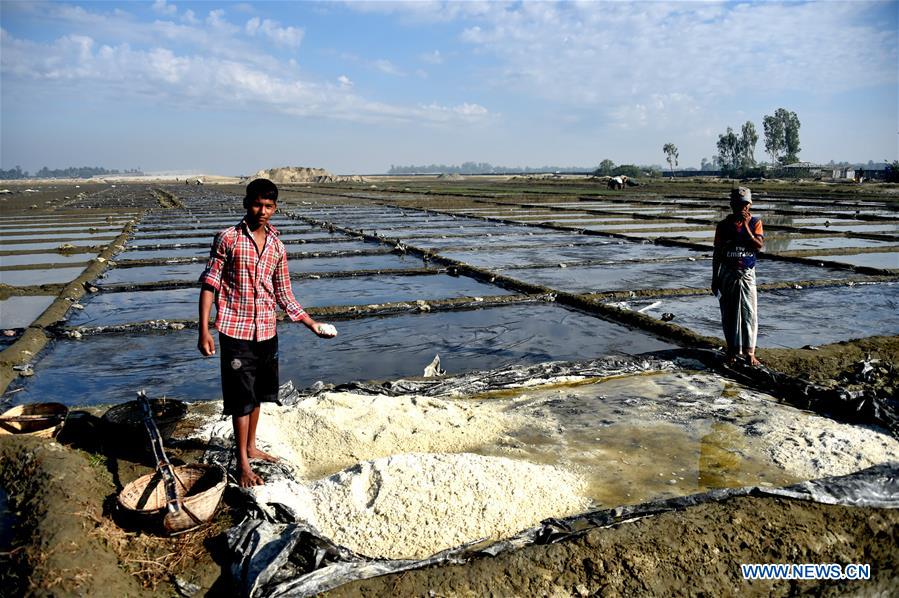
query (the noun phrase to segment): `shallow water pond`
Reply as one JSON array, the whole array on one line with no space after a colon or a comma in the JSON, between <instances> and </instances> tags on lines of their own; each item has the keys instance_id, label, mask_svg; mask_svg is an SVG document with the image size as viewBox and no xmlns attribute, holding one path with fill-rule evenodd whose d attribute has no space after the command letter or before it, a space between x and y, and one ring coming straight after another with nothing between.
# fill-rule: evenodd
<instances>
[{"instance_id":1,"label":"shallow water pond","mask_svg":"<svg viewBox=\"0 0 899 598\"><path fill-rule=\"evenodd\" d=\"M808 345L819 345L876 335L899 335L899 283L883 283L823 288L763 292L758 294L759 324L759 347L779 347L798 348ZM663 299L654 307L643 312L654 317L660 317L663 312L672 312L676 316L672 323L688 328L700 334L722 338L720 312L717 299L709 295Z\"/></svg>"},{"instance_id":2,"label":"shallow water pond","mask_svg":"<svg viewBox=\"0 0 899 598\"><path fill-rule=\"evenodd\" d=\"M106 275L97 281L102 284L135 284L162 281L187 280L196 280L205 269L205 262L177 264L170 264L151 266L114 268L107 271Z\"/></svg>"},{"instance_id":3,"label":"shallow water pond","mask_svg":"<svg viewBox=\"0 0 899 598\"><path fill-rule=\"evenodd\" d=\"M172 247L161 249L133 249L129 247L124 251L116 255L114 259L118 261L125 260L159 260L183 257L204 256L209 254L209 248L188 248Z\"/></svg>"},{"instance_id":4,"label":"shallow water pond","mask_svg":"<svg viewBox=\"0 0 899 598\"><path fill-rule=\"evenodd\" d=\"M503 271L505 275L527 282L569 292L582 293L646 289L664 289L687 288L704 289L709 287L712 267L710 258L693 261L644 262L560 268L520 269ZM770 282L787 282L805 280L840 279L850 276L852 272L837 269L760 259L757 276L759 285Z\"/></svg>"},{"instance_id":5,"label":"shallow water pond","mask_svg":"<svg viewBox=\"0 0 899 598\"><path fill-rule=\"evenodd\" d=\"M807 259L815 259L826 260L850 264L857 266L862 266L885 269L899 269L899 251L894 252L874 253L866 253L842 255L828 255L812 256Z\"/></svg>"},{"instance_id":6,"label":"shallow water pond","mask_svg":"<svg viewBox=\"0 0 899 598\"><path fill-rule=\"evenodd\" d=\"M422 259L412 256L390 253L379 255L370 255L310 258L289 260L288 265L290 272L296 273L348 272L362 270L407 269L430 267Z\"/></svg>"},{"instance_id":7,"label":"shallow water pond","mask_svg":"<svg viewBox=\"0 0 899 598\"><path fill-rule=\"evenodd\" d=\"M26 286L48 284L66 283L71 281L78 277L84 270L84 266L75 267L35 269L0 271L0 283L15 286Z\"/></svg>"},{"instance_id":8,"label":"shallow water pond","mask_svg":"<svg viewBox=\"0 0 899 598\"><path fill-rule=\"evenodd\" d=\"M0 240L0 250L7 251L27 251L50 250L55 250L62 244L67 243L77 247L87 247L106 243L106 241L100 241L87 239L85 240L75 240L27 243L7 242L4 240Z\"/></svg>"},{"instance_id":9,"label":"shallow water pond","mask_svg":"<svg viewBox=\"0 0 899 598\"><path fill-rule=\"evenodd\" d=\"M598 260L621 261L684 258L689 256L700 257L702 253L683 248L615 240L597 240L594 244L570 246L541 246L537 244L533 247L514 249L501 249L478 251L440 251L442 256L476 266L489 269L525 265L556 264L589 260Z\"/></svg>"},{"instance_id":10,"label":"shallow water pond","mask_svg":"<svg viewBox=\"0 0 899 598\"><path fill-rule=\"evenodd\" d=\"M305 308L344 305L365 305L404 301L445 299L455 297L502 295L511 293L495 286L482 283L467 277L455 277L443 274L415 276L400 276L380 275L359 277L293 281L292 286L295 297ZM70 325L108 325L159 319L193 319L197 315L198 288L182 288L165 290L100 293L87 300L85 309L70 314Z\"/></svg>"},{"instance_id":11,"label":"shallow water pond","mask_svg":"<svg viewBox=\"0 0 899 598\"><path fill-rule=\"evenodd\" d=\"M423 237L408 238L408 244L416 247L437 250L441 253L445 250L450 250L467 247L476 248L488 248L492 250L506 246L532 246L536 249L546 245L589 244L601 245L609 239L595 236L583 235L573 231L569 232L530 227L527 232L512 234L496 234L469 236Z\"/></svg>"},{"instance_id":12,"label":"shallow water pond","mask_svg":"<svg viewBox=\"0 0 899 598\"><path fill-rule=\"evenodd\" d=\"M21 328L29 326L37 317L51 305L56 298L55 296L40 295L36 296L13 296L0 301L0 328Z\"/></svg>"},{"instance_id":13,"label":"shallow water pond","mask_svg":"<svg viewBox=\"0 0 899 598\"><path fill-rule=\"evenodd\" d=\"M0 267L7 266L49 264L63 263L78 264L84 264L97 256L91 253L76 253L72 254L54 253L31 253L29 254L7 255L0 255Z\"/></svg>"},{"instance_id":14,"label":"shallow water pond","mask_svg":"<svg viewBox=\"0 0 899 598\"><path fill-rule=\"evenodd\" d=\"M421 375L436 353L440 355L444 369L452 373L493 368L515 363L532 364L552 360L582 359L616 353L638 353L672 348L669 344L644 333L553 304L540 303L477 310L363 318L335 323L340 335L332 340L319 339L301 325L283 324L278 327L281 381L293 380L298 387L306 387L318 380L334 383ZM145 388L151 396L165 395L187 400L220 399L219 358L203 358L196 349L196 331L185 330L176 332L94 336L79 340L59 340L35 366L35 375L25 383L24 390L14 395L17 402L56 400L72 405L116 403L132 399L136 391Z\"/></svg>"},{"instance_id":15,"label":"shallow water pond","mask_svg":"<svg viewBox=\"0 0 899 598\"><path fill-rule=\"evenodd\" d=\"M696 228L700 226L694 223L687 223L679 221L648 221L642 220L637 222L618 224L591 224L585 223L582 227L590 230L607 231L632 231L662 229ZM572 226L577 226L576 223L571 223Z\"/></svg>"},{"instance_id":16,"label":"shallow water pond","mask_svg":"<svg viewBox=\"0 0 899 598\"><path fill-rule=\"evenodd\" d=\"M878 233L893 235L899 235L899 223L891 224L882 222L875 224L853 224L833 225L828 227L820 226L813 226L808 228L832 231Z\"/></svg>"},{"instance_id":17,"label":"shallow water pond","mask_svg":"<svg viewBox=\"0 0 899 598\"><path fill-rule=\"evenodd\" d=\"M114 239L118 236L121 230L111 231L106 231L94 233L82 232L76 232L62 229L46 232L42 228L41 231L27 231L22 234L14 233L4 233L2 236L4 241L4 245L8 244L17 243L17 239L26 239L30 242L41 242L42 239L59 239L56 245L74 240L90 240L92 244L97 244Z\"/></svg>"},{"instance_id":18,"label":"shallow water pond","mask_svg":"<svg viewBox=\"0 0 899 598\"><path fill-rule=\"evenodd\" d=\"M899 247L895 242L866 239L842 237L809 237L797 235L776 234L765 237L765 251L776 252L810 249L822 249L882 247Z\"/></svg>"}]
</instances>

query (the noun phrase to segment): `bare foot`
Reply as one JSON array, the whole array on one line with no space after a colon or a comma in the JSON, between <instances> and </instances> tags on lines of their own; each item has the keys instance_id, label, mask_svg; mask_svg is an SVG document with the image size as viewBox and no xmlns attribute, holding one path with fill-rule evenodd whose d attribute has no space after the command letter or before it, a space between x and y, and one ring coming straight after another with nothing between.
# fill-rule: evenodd
<instances>
[{"instance_id":1,"label":"bare foot","mask_svg":"<svg viewBox=\"0 0 899 598\"><path fill-rule=\"evenodd\" d=\"M255 447L248 448L247 454L248 458L253 459L259 459L271 462L277 462L281 459L270 454Z\"/></svg>"},{"instance_id":2,"label":"bare foot","mask_svg":"<svg viewBox=\"0 0 899 598\"><path fill-rule=\"evenodd\" d=\"M735 355L727 355L725 358L724 363L729 366L733 366L736 365L737 361L737 356Z\"/></svg>"},{"instance_id":3,"label":"bare foot","mask_svg":"<svg viewBox=\"0 0 899 598\"><path fill-rule=\"evenodd\" d=\"M762 365L761 364L761 362L753 355L746 355L747 358L750 366L754 367Z\"/></svg>"},{"instance_id":4,"label":"bare foot","mask_svg":"<svg viewBox=\"0 0 899 598\"><path fill-rule=\"evenodd\" d=\"M239 484L243 488L261 485L264 485L264 480L251 469L247 468L240 471Z\"/></svg>"}]
</instances>

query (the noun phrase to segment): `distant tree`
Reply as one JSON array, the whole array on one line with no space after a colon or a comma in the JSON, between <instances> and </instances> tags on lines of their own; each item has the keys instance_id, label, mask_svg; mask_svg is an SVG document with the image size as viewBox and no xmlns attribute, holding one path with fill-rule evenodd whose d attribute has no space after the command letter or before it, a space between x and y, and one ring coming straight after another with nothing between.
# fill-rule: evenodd
<instances>
[{"instance_id":1,"label":"distant tree","mask_svg":"<svg viewBox=\"0 0 899 598\"><path fill-rule=\"evenodd\" d=\"M601 176L609 176L612 172L615 167L615 165L613 161L607 158L601 161L599 165L594 174Z\"/></svg>"},{"instance_id":2,"label":"distant tree","mask_svg":"<svg viewBox=\"0 0 899 598\"><path fill-rule=\"evenodd\" d=\"M748 168L754 167L756 163L754 156L755 147L758 140L758 135L754 125L751 121L747 121L742 127L741 146L741 168Z\"/></svg>"},{"instance_id":3,"label":"distant tree","mask_svg":"<svg viewBox=\"0 0 899 598\"><path fill-rule=\"evenodd\" d=\"M713 156L710 160L702 157L700 168L701 171L713 171L718 170L719 166L717 156Z\"/></svg>"},{"instance_id":4,"label":"distant tree","mask_svg":"<svg viewBox=\"0 0 899 598\"><path fill-rule=\"evenodd\" d=\"M778 119L773 116L765 115L763 121L763 126L765 138L765 149L771 158L773 163L778 164L780 163L781 156L784 152L785 148L783 123Z\"/></svg>"},{"instance_id":5,"label":"distant tree","mask_svg":"<svg viewBox=\"0 0 899 598\"><path fill-rule=\"evenodd\" d=\"M718 156L714 154L710 160L705 158L702 159L701 164L700 170L705 171L714 171L719 170L720 166Z\"/></svg>"},{"instance_id":6,"label":"distant tree","mask_svg":"<svg viewBox=\"0 0 899 598\"><path fill-rule=\"evenodd\" d=\"M785 158L786 163L792 163L799 160L800 144L799 136L800 122L795 112L788 112L784 109L785 129L785 136L786 154Z\"/></svg>"},{"instance_id":7,"label":"distant tree","mask_svg":"<svg viewBox=\"0 0 899 598\"><path fill-rule=\"evenodd\" d=\"M800 122L796 113L779 107L773 115L765 115L763 121L766 151L771 157L773 162L780 164L788 164L798 161L800 148L799 136Z\"/></svg>"},{"instance_id":8,"label":"distant tree","mask_svg":"<svg viewBox=\"0 0 899 598\"><path fill-rule=\"evenodd\" d=\"M731 127L728 127L725 134L720 134L717 144L718 154L718 159L721 169L733 173L740 167L742 150L742 141L738 135L734 133Z\"/></svg>"},{"instance_id":9,"label":"distant tree","mask_svg":"<svg viewBox=\"0 0 899 598\"><path fill-rule=\"evenodd\" d=\"M679 155L677 147L672 143L671 142L664 144L663 151L666 156L666 160L668 163L673 177L674 168L678 165L678 159Z\"/></svg>"},{"instance_id":10,"label":"distant tree","mask_svg":"<svg viewBox=\"0 0 899 598\"><path fill-rule=\"evenodd\" d=\"M885 173L887 182L892 182L894 183L899 182L899 160L895 160L891 162L884 160L885 164L886 164L885 168L886 172Z\"/></svg>"},{"instance_id":11,"label":"distant tree","mask_svg":"<svg viewBox=\"0 0 899 598\"><path fill-rule=\"evenodd\" d=\"M611 174L615 176L624 175L632 178L642 176L643 172L638 166L634 165L627 165L623 164L614 168Z\"/></svg>"},{"instance_id":12,"label":"distant tree","mask_svg":"<svg viewBox=\"0 0 899 598\"><path fill-rule=\"evenodd\" d=\"M22 171L21 167L17 165L12 169L4 170L6 169L0 169L0 180L15 180L27 178L29 177L29 173L26 171Z\"/></svg>"},{"instance_id":13,"label":"distant tree","mask_svg":"<svg viewBox=\"0 0 899 598\"><path fill-rule=\"evenodd\" d=\"M644 174L651 177L657 177L657 178L662 176L662 167L659 165L639 165L638 167L642 172Z\"/></svg>"}]
</instances>

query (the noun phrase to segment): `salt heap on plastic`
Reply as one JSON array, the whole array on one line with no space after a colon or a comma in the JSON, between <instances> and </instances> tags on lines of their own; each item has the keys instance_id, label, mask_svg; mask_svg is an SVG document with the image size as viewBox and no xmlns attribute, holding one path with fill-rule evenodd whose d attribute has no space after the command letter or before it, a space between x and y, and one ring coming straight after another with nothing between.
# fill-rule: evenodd
<instances>
[{"instance_id":1,"label":"salt heap on plastic","mask_svg":"<svg viewBox=\"0 0 899 598\"><path fill-rule=\"evenodd\" d=\"M541 426L541 422L525 418L508 409L506 402L471 402L416 396L361 395L343 392L332 392L304 400L292 407L283 407L267 404L259 425L259 438L293 466L296 476L310 479L332 474L360 462L405 453L449 453L472 452L499 443L510 431L523 428L534 429Z\"/></svg>"},{"instance_id":2,"label":"salt heap on plastic","mask_svg":"<svg viewBox=\"0 0 899 598\"><path fill-rule=\"evenodd\" d=\"M503 458L463 454L404 454L364 462L324 479L304 485L290 483L290 489L271 484L254 488L257 501L283 503L334 542L371 557L421 559L440 551L484 538L497 539L508 537L549 517L559 517L584 511L591 503L585 495L585 483L580 477L556 467Z\"/></svg>"}]
</instances>

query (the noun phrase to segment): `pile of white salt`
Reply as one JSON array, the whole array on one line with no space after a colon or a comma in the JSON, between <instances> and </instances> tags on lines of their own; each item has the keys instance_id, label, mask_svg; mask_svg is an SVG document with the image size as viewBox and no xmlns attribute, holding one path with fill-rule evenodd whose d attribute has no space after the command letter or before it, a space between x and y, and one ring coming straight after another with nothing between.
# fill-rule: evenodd
<instances>
[{"instance_id":1,"label":"pile of white salt","mask_svg":"<svg viewBox=\"0 0 899 598\"><path fill-rule=\"evenodd\" d=\"M555 467L499 457L463 454L402 454L361 463L325 479L305 484L281 481L254 488L253 492L259 502L284 504L334 542L366 556L396 559L421 559L440 551L483 538L496 540L513 535L550 517L560 517L585 511L591 502L584 494L585 484L581 477Z\"/></svg>"},{"instance_id":2,"label":"pile of white salt","mask_svg":"<svg viewBox=\"0 0 899 598\"><path fill-rule=\"evenodd\" d=\"M515 413L507 402L471 401L413 396L362 395L343 392L333 392L306 399L291 407L281 407L265 403L257 436L293 467L296 475L308 479L329 475L360 462L402 453L445 453L478 452L481 448L502 443L510 431L522 428L535 429L543 424Z\"/></svg>"}]
</instances>

